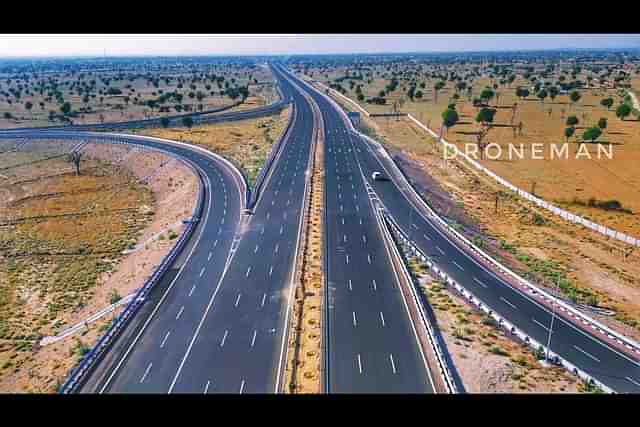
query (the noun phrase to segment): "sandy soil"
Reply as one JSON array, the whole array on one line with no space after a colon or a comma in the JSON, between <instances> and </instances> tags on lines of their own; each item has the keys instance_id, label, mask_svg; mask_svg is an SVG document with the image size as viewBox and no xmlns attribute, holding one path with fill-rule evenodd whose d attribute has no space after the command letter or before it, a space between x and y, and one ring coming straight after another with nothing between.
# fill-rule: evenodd
<instances>
[{"instance_id":1,"label":"sandy soil","mask_svg":"<svg viewBox=\"0 0 640 427\"><path fill-rule=\"evenodd\" d=\"M420 131L410 122L381 119L377 119L375 124L400 165L437 211L454 220L468 237L478 239L488 251L522 274L532 274L538 283L551 289L556 288L543 271L559 273L566 280L571 291L562 290L567 298L573 294L578 302L596 301L598 306L616 311L615 318L587 313L635 339L640 339L640 253L623 244L562 220L509 194L488 178L455 161L444 163L437 145L433 140L421 137ZM495 208L496 193L499 197L497 214ZM538 217L542 218L542 225L533 220Z\"/></svg>"},{"instance_id":2,"label":"sandy soil","mask_svg":"<svg viewBox=\"0 0 640 427\"><path fill-rule=\"evenodd\" d=\"M176 140L200 145L227 158L231 161L245 173L250 185L252 185L270 151L272 146L281 136L289 120L290 108L286 108L279 114L261 118L224 123L220 123L196 126L191 129L177 128L143 130L137 133L146 135Z\"/></svg>"},{"instance_id":3,"label":"sandy soil","mask_svg":"<svg viewBox=\"0 0 640 427\"><path fill-rule=\"evenodd\" d=\"M164 155L154 153L133 151L125 147L96 144L90 144L85 150L86 156L119 164L134 173L139 180L157 170L160 164L170 161L150 181L148 185L153 193L154 203L146 208L154 213L151 223L139 234L137 242L147 242L151 237L163 232L168 234L169 227L179 234L183 227L174 227L179 221L190 216L196 199L197 189L197 179L188 168ZM36 345L31 352L22 359L18 370L0 377L0 392L54 392L78 359L82 348L93 344L118 311L90 325L84 332L41 348ZM100 276L94 293L81 310L74 312L65 312L58 320L57 325L58 329L72 325L110 304L110 297L114 291L123 296L133 292L140 287L157 266L173 244L175 240L163 239L153 239L135 252L122 258L115 269L110 273L105 273Z\"/></svg>"},{"instance_id":4,"label":"sandy soil","mask_svg":"<svg viewBox=\"0 0 640 427\"><path fill-rule=\"evenodd\" d=\"M286 372L286 382L289 393L298 394L321 393L321 362L322 350L321 346L323 286L322 259L322 227L324 192L324 179L322 167L324 158L322 141L316 145L313 173L311 180L311 197L302 264L301 284L297 285L291 321L291 332Z\"/></svg>"},{"instance_id":5,"label":"sandy soil","mask_svg":"<svg viewBox=\"0 0 640 427\"><path fill-rule=\"evenodd\" d=\"M560 95L553 101L547 100L543 103L533 96L520 101L515 95L515 88L519 85L530 86L518 78L510 87L499 87L499 101L494 100L490 103L497 111L493 127L485 141L501 146L503 155L497 160L478 160L486 167L519 187L529 191L535 186L535 194L559 206L612 228L640 238L640 172L636 165L640 159L640 122L632 116L623 121L615 117L615 108L622 99L615 90L588 88L581 90L582 98L576 105L571 105L567 95ZM442 113L450 102L454 102L460 117L459 123L445 134L445 138L462 149L467 144L475 145L475 139L480 127L475 121L477 110L464 94L456 101L451 100L455 92L450 81L439 93L436 102L432 88L433 82L427 82L424 99L407 102L400 109L409 113L438 132ZM594 126L600 118L607 118L608 126L598 141L604 144L612 143L613 159L597 158L598 144L585 144L592 158L574 158L579 147L575 140L587 127ZM551 144L563 144L566 118L575 114L579 120L574 137L568 141L568 159L551 157ZM592 197L600 201L617 200L632 213L627 213L583 206ZM397 90L387 95L388 105L380 106L359 102L370 113L387 113L391 111L391 104L402 97L401 91ZM365 84L363 90L367 97L374 95L389 82L376 77L370 85ZM525 159L508 158L508 144L525 145ZM472 97L477 97L483 88L492 83L489 78L480 78L475 82ZM531 159L530 144L542 144L544 160ZM511 123L512 112L511 105L518 104L512 124L524 123L522 135L514 133ZM613 97L615 105L609 110L599 104L604 97ZM330 79L344 74L344 70L335 70L328 75ZM354 90L347 90L347 97L357 100ZM321 73L314 75L326 84L327 80ZM631 82L639 87L638 79Z\"/></svg>"},{"instance_id":6,"label":"sandy soil","mask_svg":"<svg viewBox=\"0 0 640 427\"><path fill-rule=\"evenodd\" d=\"M220 96L218 85L208 82L185 83L182 88L178 88L176 78L184 78L190 81L193 73L185 68L176 72L161 71L155 73L158 78L158 87L154 87L146 79L138 77L133 80L111 80L109 87L122 89L123 94L117 95L97 94L98 90L107 89L100 78L114 78L114 71L96 72L97 87L85 103L82 96L68 87L65 83L78 83L77 76L73 77L66 73L52 73L48 77L55 78L61 83L58 87L66 102L70 102L73 110L79 113L71 118L74 124L80 124L125 121L179 114L174 108L175 99L163 104L171 111L161 113L157 107L152 109L145 104L148 100L157 99L162 94L176 91L182 93L184 97L180 104L190 106L193 112L199 111L197 105L202 104L203 110L215 109L236 102L227 96ZM37 90L29 90L25 88L19 100L12 97L0 97L0 128L8 128L59 125L60 121L48 121L49 110L60 114L60 104L54 100L47 100L46 92L41 96ZM252 70L245 67L226 67L222 66L209 69L219 76L223 76L228 80L234 79L239 86L248 85L250 96L247 102L261 104L273 100L273 77L267 67L259 67ZM10 83L7 79L8 75L2 75L0 81L4 89L30 85L14 77ZM190 92L201 92L206 95L202 101L188 96ZM175 78L168 86L163 77ZM28 101L33 104L32 110L27 110L25 105ZM5 112L10 113L14 118L8 119L3 116ZM257 85L250 79L250 75L259 81ZM81 108L91 108L90 112L81 112ZM251 108L242 104L238 109ZM129 96L129 103L124 100L125 96ZM131 84L131 92L125 87ZM133 102L139 96L140 103Z\"/></svg>"},{"instance_id":7,"label":"sandy soil","mask_svg":"<svg viewBox=\"0 0 640 427\"><path fill-rule=\"evenodd\" d=\"M525 346L515 342L505 335L501 329L491 325L481 313L468 305L466 301L436 282L430 274L424 272L420 278L421 288L428 298L434 311L438 325L466 391L471 393L573 393L580 391L580 381L559 367L546 367L540 364L529 349Z\"/></svg>"}]
</instances>

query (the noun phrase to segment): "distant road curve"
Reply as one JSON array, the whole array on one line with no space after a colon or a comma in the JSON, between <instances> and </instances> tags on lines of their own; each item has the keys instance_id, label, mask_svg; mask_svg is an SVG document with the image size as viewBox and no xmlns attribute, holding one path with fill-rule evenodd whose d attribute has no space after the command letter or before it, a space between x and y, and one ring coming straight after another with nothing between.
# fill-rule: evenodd
<instances>
[{"instance_id":1,"label":"distant road curve","mask_svg":"<svg viewBox=\"0 0 640 427\"><path fill-rule=\"evenodd\" d=\"M0 134L8 133L58 130L59 131L84 131L137 129L158 127L163 126L161 122L163 118L169 119L169 123L168 127L179 127L184 126L181 121L183 118L190 117L194 120L194 124L204 124L243 120L262 117L273 114L285 108L290 101L290 98L284 96L278 84L277 91L279 96L278 100L268 105L248 110L221 113L241 104L243 102L237 102L233 104L215 109L199 112L137 120L117 122L74 125L64 125L26 128L22 128L0 129Z\"/></svg>"}]
</instances>

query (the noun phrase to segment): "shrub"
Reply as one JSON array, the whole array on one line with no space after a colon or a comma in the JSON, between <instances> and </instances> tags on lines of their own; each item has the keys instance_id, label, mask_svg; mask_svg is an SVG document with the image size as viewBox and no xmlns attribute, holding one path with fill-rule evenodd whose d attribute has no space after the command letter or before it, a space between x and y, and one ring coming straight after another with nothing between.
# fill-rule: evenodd
<instances>
[{"instance_id":1,"label":"shrub","mask_svg":"<svg viewBox=\"0 0 640 427\"><path fill-rule=\"evenodd\" d=\"M110 304L114 304L121 300L122 298L116 290L115 289L111 291L110 298Z\"/></svg>"},{"instance_id":2,"label":"shrub","mask_svg":"<svg viewBox=\"0 0 640 427\"><path fill-rule=\"evenodd\" d=\"M489 350L490 353L501 356L508 356L509 354L508 352L504 350L499 347L494 345Z\"/></svg>"},{"instance_id":3,"label":"shrub","mask_svg":"<svg viewBox=\"0 0 640 427\"><path fill-rule=\"evenodd\" d=\"M546 221L543 216L537 213L533 213L533 224L536 225L543 225L547 222Z\"/></svg>"}]
</instances>

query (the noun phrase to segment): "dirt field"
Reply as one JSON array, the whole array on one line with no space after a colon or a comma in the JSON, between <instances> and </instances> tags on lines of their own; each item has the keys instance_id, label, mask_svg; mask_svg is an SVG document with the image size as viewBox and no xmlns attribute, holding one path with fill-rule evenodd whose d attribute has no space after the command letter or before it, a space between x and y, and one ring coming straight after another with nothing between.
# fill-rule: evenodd
<instances>
[{"instance_id":1,"label":"dirt field","mask_svg":"<svg viewBox=\"0 0 640 427\"><path fill-rule=\"evenodd\" d=\"M552 102L548 97L543 103L533 95L522 100L515 97L515 88L520 85L529 87L529 83L519 78L510 85L497 88L500 97L489 102L492 108L498 108L493 126L484 142L500 145L503 155L495 160L478 160L494 172L527 191L534 190L536 195L561 207L586 217L591 220L636 237L640 237L640 169L634 166L640 161L640 123L632 115L624 121L616 117L615 110L622 98L617 90L596 88L580 89L582 97L574 106L567 95L561 94ZM398 89L386 95L387 104L383 106L359 102L370 113L391 113L393 102L402 98L406 99L399 111L410 113L438 133L441 122L441 113L453 102L460 117L460 122L444 134L445 139L463 149L466 144L474 146L480 125L474 121L479 108L472 106L471 99L479 96L481 90L495 82L484 76L474 82L471 96L460 91L458 101L452 98L456 92L452 82L447 81L445 87L434 97L433 82L428 81L421 99L409 100L402 90L402 82ZM598 144L584 144L592 158L584 156L576 159L578 148L576 137L581 136L585 128L595 125L600 118L607 118L608 126L598 140L603 145L612 144L612 160L602 154L598 160ZM563 144L566 118L574 114L579 120L575 135L568 141L568 159L556 157L552 159L551 144ZM367 98L376 95L389 81L378 77L369 84L363 84L363 92ZM588 206L590 198L598 202L618 200L624 210L608 210ZM508 144L524 145L524 160L514 156L509 159ZM335 69L327 78L319 73L313 76L326 84L344 72ZM531 144L542 144L543 160L532 159ZM614 105L609 111L599 103L605 97L613 97ZM355 90L343 85L350 99L357 100ZM415 136L417 145L428 136L419 130ZM523 123L522 134L515 133L511 123L517 125ZM512 107L515 102L518 106L512 122ZM490 155L497 155L497 149L493 149Z\"/></svg>"},{"instance_id":2,"label":"dirt field","mask_svg":"<svg viewBox=\"0 0 640 427\"><path fill-rule=\"evenodd\" d=\"M420 278L421 287L434 311L438 325L466 391L472 393L574 393L585 390L581 380L567 373L563 368L543 366L529 348L513 341L489 318L478 311L469 307L467 302L439 283L424 269L413 263L412 269Z\"/></svg>"},{"instance_id":3,"label":"dirt field","mask_svg":"<svg viewBox=\"0 0 640 427\"><path fill-rule=\"evenodd\" d=\"M189 112L214 109L232 104L241 98L226 91L230 88L247 86L249 106L242 105L235 108L243 109L272 102L276 98L272 73L264 66L228 65L208 66L202 65L198 68L161 66L150 68L153 72L143 72L129 65L118 71L109 70L90 72L53 72L46 75L10 74L0 75L0 128L43 126L61 124L64 119L61 108L65 102L69 102L71 111L66 117L76 124L111 122L142 119ZM180 93L180 98L168 97L172 93ZM149 105L150 101L157 101L156 105Z\"/></svg>"},{"instance_id":4,"label":"dirt field","mask_svg":"<svg viewBox=\"0 0 640 427\"><path fill-rule=\"evenodd\" d=\"M368 121L371 133L377 132L378 136L394 154L395 159L438 212L456 222L460 231L516 271L557 294L599 320L635 339L640 339L640 251L629 252L628 246L562 220L506 192L497 183L456 161L443 162L439 144L432 139L423 139L421 131L408 121L400 120L375 119ZM595 305L615 312L614 316L599 315L583 305ZM497 213L495 209L496 193L499 197ZM556 282L561 284L558 292Z\"/></svg>"},{"instance_id":5,"label":"dirt field","mask_svg":"<svg viewBox=\"0 0 640 427\"><path fill-rule=\"evenodd\" d=\"M170 129L152 129L138 132L141 134L182 141L200 145L229 159L245 173L250 185L253 184L274 142L276 142L286 127L289 119L290 108L286 108L278 115L255 119L224 123L196 126L189 130L180 128Z\"/></svg>"},{"instance_id":6,"label":"dirt field","mask_svg":"<svg viewBox=\"0 0 640 427\"><path fill-rule=\"evenodd\" d=\"M178 164L155 175L148 185L140 181L170 159L165 156L116 146L89 144L84 151L80 175L76 176L69 162L64 157L48 158L61 151L66 143L37 143L38 148L20 153L5 153L0 156L4 179L0 181L0 189L4 194L0 208L0 233L2 244L0 255L0 392L54 392L81 355L87 351L118 311L106 316L74 336L43 347L38 344L41 337L56 334L139 288L168 251L182 228L181 220L189 216L196 196L197 181L188 169ZM3 150L10 144L2 143Z\"/></svg>"}]
</instances>

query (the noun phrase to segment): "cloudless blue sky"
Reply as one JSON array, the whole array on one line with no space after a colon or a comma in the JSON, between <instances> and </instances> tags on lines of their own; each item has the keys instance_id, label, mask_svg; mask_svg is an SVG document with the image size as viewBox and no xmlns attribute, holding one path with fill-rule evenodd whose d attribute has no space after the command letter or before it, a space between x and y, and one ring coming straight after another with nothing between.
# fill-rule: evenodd
<instances>
[{"instance_id":1,"label":"cloudless blue sky","mask_svg":"<svg viewBox=\"0 0 640 427\"><path fill-rule=\"evenodd\" d=\"M105 49L108 56L125 55L230 55L329 53L424 52L495 50L578 48L619 48L640 47L640 34L625 35L621 34L586 34L445 34L320 34L316 35L272 34L244 34L222 35L210 34L187 35L153 34L120 35L84 34L66 35L62 34L12 35L0 35L0 57L49 56L70 56L103 55Z\"/></svg>"}]
</instances>

